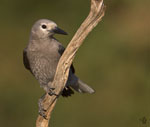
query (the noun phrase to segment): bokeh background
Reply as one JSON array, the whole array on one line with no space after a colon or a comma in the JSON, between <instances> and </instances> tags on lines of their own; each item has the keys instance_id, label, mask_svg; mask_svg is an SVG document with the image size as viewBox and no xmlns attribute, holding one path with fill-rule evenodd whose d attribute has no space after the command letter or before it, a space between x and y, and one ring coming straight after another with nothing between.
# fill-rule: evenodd
<instances>
[{"instance_id":1,"label":"bokeh background","mask_svg":"<svg viewBox=\"0 0 150 127\"><path fill-rule=\"evenodd\" d=\"M84 81L93 87L96 91L96 93L92 95L75 93L72 97L66 98L60 97L53 112L51 122L51 126L56 127L116 127L150 127L150 5L150 0L104 0L105 4L107 8L105 16L96 28L91 32L78 52L74 61L77 75ZM36 20L43 18L47 18L54 21L63 29L70 34L67 36L56 35L55 37L62 42L64 46L66 46L82 22L86 17L89 11L90 4L90 0L37 0L0 0L0 65L0 127L34 127L38 112L38 98L45 92L40 88L38 83L32 75L24 68L22 60L22 52L28 41L31 27Z\"/></svg>"}]
</instances>

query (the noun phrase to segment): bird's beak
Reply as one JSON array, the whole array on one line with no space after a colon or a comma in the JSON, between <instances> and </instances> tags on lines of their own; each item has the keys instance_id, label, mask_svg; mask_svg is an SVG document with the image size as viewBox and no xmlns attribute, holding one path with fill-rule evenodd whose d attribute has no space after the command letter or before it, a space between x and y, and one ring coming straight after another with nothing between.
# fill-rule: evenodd
<instances>
[{"instance_id":1,"label":"bird's beak","mask_svg":"<svg viewBox=\"0 0 150 127\"><path fill-rule=\"evenodd\" d=\"M56 26L53 30L54 33L59 34L68 35L66 32L61 29L57 27Z\"/></svg>"}]
</instances>

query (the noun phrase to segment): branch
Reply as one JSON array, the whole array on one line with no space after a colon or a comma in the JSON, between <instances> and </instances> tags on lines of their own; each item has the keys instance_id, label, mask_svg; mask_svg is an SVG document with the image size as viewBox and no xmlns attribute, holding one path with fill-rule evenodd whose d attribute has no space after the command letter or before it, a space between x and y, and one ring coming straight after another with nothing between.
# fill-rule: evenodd
<instances>
[{"instance_id":1,"label":"branch","mask_svg":"<svg viewBox=\"0 0 150 127\"><path fill-rule=\"evenodd\" d=\"M59 61L56 71L55 75L54 80L51 85L51 87L55 88L54 92L58 95L60 95L65 86L66 83L68 78L69 72L69 70L74 58L77 51L82 44L84 40L87 36L92 30L101 20L104 15L105 9L105 7L103 3L103 0L91 0L91 8L90 12L88 16L77 31L76 33L68 45L62 56ZM47 93L43 98L41 104L44 107L46 119L39 115L36 122L36 127L48 127L48 124L50 119L51 113L55 105L58 98L58 96L56 97L55 95L51 96L50 97Z\"/></svg>"}]
</instances>

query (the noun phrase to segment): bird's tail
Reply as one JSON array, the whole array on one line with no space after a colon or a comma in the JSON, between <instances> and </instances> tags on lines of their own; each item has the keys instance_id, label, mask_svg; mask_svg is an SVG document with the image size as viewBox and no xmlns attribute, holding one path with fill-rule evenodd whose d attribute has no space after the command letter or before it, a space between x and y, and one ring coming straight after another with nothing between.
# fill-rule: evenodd
<instances>
[{"instance_id":1,"label":"bird's tail","mask_svg":"<svg viewBox=\"0 0 150 127\"><path fill-rule=\"evenodd\" d=\"M78 78L77 82L76 83L76 84L70 86L78 92L83 93L90 93L91 94L95 92L92 88L83 82Z\"/></svg>"}]
</instances>

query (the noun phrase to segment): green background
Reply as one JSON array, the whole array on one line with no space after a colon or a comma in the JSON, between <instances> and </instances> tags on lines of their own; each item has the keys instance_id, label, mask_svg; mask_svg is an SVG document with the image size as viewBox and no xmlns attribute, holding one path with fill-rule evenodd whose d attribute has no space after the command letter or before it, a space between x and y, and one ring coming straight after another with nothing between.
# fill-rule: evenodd
<instances>
[{"instance_id":1,"label":"green background","mask_svg":"<svg viewBox=\"0 0 150 127\"><path fill-rule=\"evenodd\" d=\"M51 121L51 126L56 127L128 127L150 127L150 12L150 0L105 0L104 2L107 7L105 16L96 28L91 32L78 52L74 61L74 65L78 76L96 90L96 93L92 95L75 93L72 97L66 98L60 97L53 112ZM35 21L42 18L50 19L56 22L60 28L64 29L70 35L66 36L55 35L55 37L66 46L82 22L88 14L90 5L90 0L9 0L0 0L0 72L0 127L34 127L38 112L38 100L44 92L40 87L38 83L32 75L24 68L22 60L22 52L28 42L29 38L30 30Z\"/></svg>"}]
</instances>

